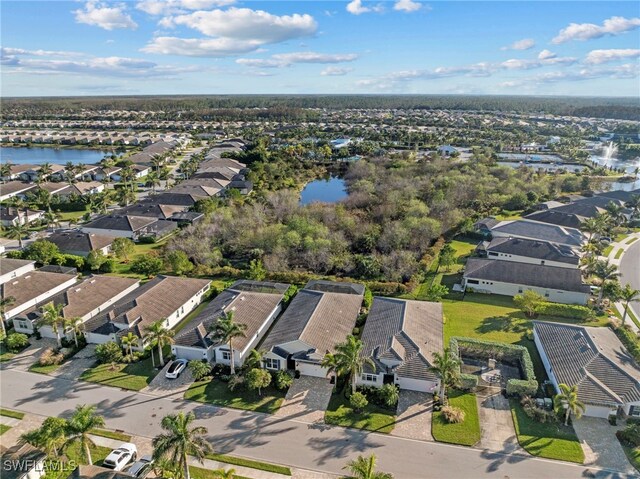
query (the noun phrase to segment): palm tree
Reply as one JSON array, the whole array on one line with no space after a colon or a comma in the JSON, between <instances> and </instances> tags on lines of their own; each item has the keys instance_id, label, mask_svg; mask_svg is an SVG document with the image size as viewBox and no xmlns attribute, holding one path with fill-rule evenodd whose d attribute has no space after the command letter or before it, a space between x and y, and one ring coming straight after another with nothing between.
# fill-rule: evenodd
<instances>
[{"instance_id":1,"label":"palm tree","mask_svg":"<svg viewBox=\"0 0 640 479\"><path fill-rule=\"evenodd\" d=\"M68 434L69 438L67 442L69 444L76 442L80 442L86 459L89 465L93 465L90 448L94 444L89 435L92 429L104 427L105 422L103 417L95 413L97 407L93 405L78 405L73 415L68 421Z\"/></svg>"},{"instance_id":2,"label":"palm tree","mask_svg":"<svg viewBox=\"0 0 640 479\"><path fill-rule=\"evenodd\" d=\"M19 443L22 444L26 443L36 448L44 451L48 456L55 457L59 457L59 451L67 441L68 424L65 419L54 417L49 417L45 419L40 428L26 432L20 436Z\"/></svg>"},{"instance_id":3,"label":"palm tree","mask_svg":"<svg viewBox=\"0 0 640 479\"><path fill-rule=\"evenodd\" d=\"M55 226L60 226L60 215L54 212L53 212L50 207L45 213L44 215L44 219L47 225L47 228L51 228L53 232Z\"/></svg>"},{"instance_id":4,"label":"palm tree","mask_svg":"<svg viewBox=\"0 0 640 479\"><path fill-rule=\"evenodd\" d=\"M349 462L343 469L348 469L353 479L393 479L393 474L375 471L376 461L376 456L373 454L367 457L362 456L358 456L358 458Z\"/></svg>"},{"instance_id":5,"label":"palm tree","mask_svg":"<svg viewBox=\"0 0 640 479\"><path fill-rule=\"evenodd\" d=\"M163 325L167 318L163 318L155 322L145 328L145 332L144 341L153 346L154 342L157 346L160 365L164 367L163 347L174 342L173 337L175 333ZM152 356L154 366L155 368L155 361Z\"/></svg>"},{"instance_id":6,"label":"palm tree","mask_svg":"<svg viewBox=\"0 0 640 479\"><path fill-rule=\"evenodd\" d=\"M631 214L631 218L640 218L640 194L634 194L631 198L626 204L625 206L630 209L631 209L632 213ZM635 169L638 170L638 168Z\"/></svg>"},{"instance_id":7,"label":"palm tree","mask_svg":"<svg viewBox=\"0 0 640 479\"><path fill-rule=\"evenodd\" d=\"M440 378L440 396L443 403L447 404L447 395L446 397L447 388L453 386L458 382L460 369L460 359L451 353L450 349L445 347L443 353L435 352L433 354L433 366L429 369L433 372Z\"/></svg>"},{"instance_id":8,"label":"palm tree","mask_svg":"<svg viewBox=\"0 0 640 479\"><path fill-rule=\"evenodd\" d=\"M42 307L42 316L44 324L51 326L54 333L56 334L58 346L60 349L62 346L62 342L59 325L63 320L62 311L65 305L61 304L56 304L51 302Z\"/></svg>"},{"instance_id":9,"label":"palm tree","mask_svg":"<svg viewBox=\"0 0 640 479\"><path fill-rule=\"evenodd\" d=\"M624 212L624 207L614 203L615 202L611 202L606 206L606 210L610 218L613 225L616 226L621 226L625 223L626 219Z\"/></svg>"},{"instance_id":10,"label":"palm tree","mask_svg":"<svg viewBox=\"0 0 640 479\"><path fill-rule=\"evenodd\" d=\"M602 303L603 296L605 283L610 280L618 278L620 274L616 265L610 264L608 260L597 260L593 266L593 274L601 281L599 294L598 297L598 304Z\"/></svg>"},{"instance_id":11,"label":"palm tree","mask_svg":"<svg viewBox=\"0 0 640 479\"><path fill-rule=\"evenodd\" d=\"M215 477L221 479L233 479L237 477L235 469L231 468L226 470L224 469L219 469L212 471Z\"/></svg>"},{"instance_id":12,"label":"palm tree","mask_svg":"<svg viewBox=\"0 0 640 479\"><path fill-rule=\"evenodd\" d=\"M588 242L591 243L594 234L602 234L604 227L602 218L600 215L595 217L585 219L581 224L580 229L585 232L589 233Z\"/></svg>"},{"instance_id":13,"label":"palm tree","mask_svg":"<svg viewBox=\"0 0 640 479\"><path fill-rule=\"evenodd\" d=\"M46 162L40 166L40 167L38 176L40 180L42 180L52 173L52 168L50 163Z\"/></svg>"},{"instance_id":14,"label":"palm tree","mask_svg":"<svg viewBox=\"0 0 640 479\"><path fill-rule=\"evenodd\" d=\"M575 385L570 387L565 384L559 384L560 393L554 396L554 409L558 415L563 414L565 418L564 423L567 427L570 415L573 414L578 419L580 418L586 409L585 405L578 398L578 387Z\"/></svg>"},{"instance_id":15,"label":"palm tree","mask_svg":"<svg viewBox=\"0 0 640 479\"><path fill-rule=\"evenodd\" d=\"M640 299L640 290L633 289L630 284L626 284L620 291L620 300L624 301L625 304L623 317L622 320L622 325L624 326L628 312L629 304L633 301Z\"/></svg>"},{"instance_id":16,"label":"palm tree","mask_svg":"<svg viewBox=\"0 0 640 479\"><path fill-rule=\"evenodd\" d=\"M244 362L247 369L259 368L262 367L263 355L264 353L255 349L252 349L247 357Z\"/></svg>"},{"instance_id":17,"label":"palm tree","mask_svg":"<svg viewBox=\"0 0 640 479\"><path fill-rule=\"evenodd\" d=\"M13 164L9 162L5 162L5 163L0 164L0 176L3 180L4 183L5 179L11 176L12 168L14 166Z\"/></svg>"},{"instance_id":18,"label":"palm tree","mask_svg":"<svg viewBox=\"0 0 640 479\"><path fill-rule=\"evenodd\" d=\"M337 365L337 370L338 374L348 376L351 384L351 392L355 394L356 388L357 378L361 376L365 365L368 365L375 370L375 365L372 360L368 357L361 355L363 347L363 342L350 334L344 343L336 345L334 357Z\"/></svg>"},{"instance_id":19,"label":"palm tree","mask_svg":"<svg viewBox=\"0 0 640 479\"><path fill-rule=\"evenodd\" d=\"M8 307L16 303L16 298L12 296L8 296L0 299L0 339L6 338L6 330L4 320L5 322L5 314Z\"/></svg>"},{"instance_id":20,"label":"palm tree","mask_svg":"<svg viewBox=\"0 0 640 479\"><path fill-rule=\"evenodd\" d=\"M230 353L230 370L231 375L235 375L234 350L232 344L233 339L246 336L245 331L248 327L244 324L239 324L234 322L233 317L233 311L228 312L224 312L222 316L212 326L214 341L219 341L223 343L228 344Z\"/></svg>"},{"instance_id":21,"label":"palm tree","mask_svg":"<svg viewBox=\"0 0 640 479\"><path fill-rule=\"evenodd\" d=\"M334 391L337 387L337 376L339 372L339 365L335 355L331 353L326 353L321 362L321 366L327 370L327 376L332 375L336 376L334 383Z\"/></svg>"},{"instance_id":22,"label":"palm tree","mask_svg":"<svg viewBox=\"0 0 640 479\"><path fill-rule=\"evenodd\" d=\"M153 443L154 451L153 455L154 459L169 458L172 462L181 466L184 471L184 479L190 479L190 474L188 464L188 456L193 456L200 462L202 462L206 454L212 451L212 447L203 436L208 432L206 427L198 426L190 428L191 423L195 420L195 416L193 412L186 413L180 412L166 416L162 419L161 424L166 433L161 434L153 439Z\"/></svg>"},{"instance_id":23,"label":"palm tree","mask_svg":"<svg viewBox=\"0 0 640 479\"><path fill-rule=\"evenodd\" d=\"M5 233L5 236L11 239L16 239L18 242L20 250L23 248L23 238L27 235L29 230L26 221L24 224L19 221L19 222L8 227Z\"/></svg>"},{"instance_id":24,"label":"palm tree","mask_svg":"<svg viewBox=\"0 0 640 479\"><path fill-rule=\"evenodd\" d=\"M117 188L116 198L120 206L125 207L132 203L136 201L136 193L126 187Z\"/></svg>"},{"instance_id":25,"label":"palm tree","mask_svg":"<svg viewBox=\"0 0 640 479\"><path fill-rule=\"evenodd\" d=\"M151 187L152 191L152 194L155 194L156 190L156 186L160 186L161 184L160 177L159 179L158 173L154 172L151 172L147 175L145 185Z\"/></svg>"},{"instance_id":26,"label":"palm tree","mask_svg":"<svg viewBox=\"0 0 640 479\"><path fill-rule=\"evenodd\" d=\"M74 318L64 319L64 325L65 331L72 331L76 348L77 349L79 348L78 335L81 331L82 325L83 327L83 322L81 318L75 317Z\"/></svg>"},{"instance_id":27,"label":"palm tree","mask_svg":"<svg viewBox=\"0 0 640 479\"><path fill-rule=\"evenodd\" d=\"M128 349L129 353L130 356L133 357L133 346L138 344L138 338L134 333L130 332L128 334L121 337L121 341L123 346Z\"/></svg>"}]
</instances>

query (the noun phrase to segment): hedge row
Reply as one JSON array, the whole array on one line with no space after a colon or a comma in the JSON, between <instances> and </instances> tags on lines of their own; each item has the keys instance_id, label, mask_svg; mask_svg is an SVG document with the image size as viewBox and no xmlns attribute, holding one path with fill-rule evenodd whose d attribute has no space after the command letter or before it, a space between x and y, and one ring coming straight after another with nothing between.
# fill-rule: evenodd
<instances>
[{"instance_id":1,"label":"hedge row","mask_svg":"<svg viewBox=\"0 0 640 479\"><path fill-rule=\"evenodd\" d=\"M593 316L593 312L589 307L578 305L545 302L540 304L537 310L537 313L543 315L574 319L585 320Z\"/></svg>"},{"instance_id":2,"label":"hedge row","mask_svg":"<svg viewBox=\"0 0 640 479\"><path fill-rule=\"evenodd\" d=\"M521 380L515 379L511 379L507 381L507 394L512 395L532 395L536 393L538 386L532 361L528 349L523 346L463 337L452 337L450 341L450 349L451 353L458 357L462 348L466 351L476 356L491 358L499 360L508 360L512 361L517 360L521 366L525 378ZM465 381L467 375L460 375L465 377Z\"/></svg>"},{"instance_id":3,"label":"hedge row","mask_svg":"<svg viewBox=\"0 0 640 479\"><path fill-rule=\"evenodd\" d=\"M618 337L632 356L634 357L636 361L640 362L640 345L638 340L636 334L626 327L619 327L615 329L615 332Z\"/></svg>"}]
</instances>

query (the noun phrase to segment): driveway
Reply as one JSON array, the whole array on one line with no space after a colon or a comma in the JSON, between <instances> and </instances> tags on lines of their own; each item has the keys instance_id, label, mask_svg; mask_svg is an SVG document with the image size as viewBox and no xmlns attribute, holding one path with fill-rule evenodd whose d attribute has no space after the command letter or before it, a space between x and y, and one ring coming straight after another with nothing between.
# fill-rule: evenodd
<instances>
[{"instance_id":1,"label":"driveway","mask_svg":"<svg viewBox=\"0 0 640 479\"><path fill-rule=\"evenodd\" d=\"M477 396L478 407L481 427L481 447L489 451L506 453L523 452L520 447L515 432L509 401L500 392L483 396Z\"/></svg>"},{"instance_id":2,"label":"driveway","mask_svg":"<svg viewBox=\"0 0 640 479\"><path fill-rule=\"evenodd\" d=\"M433 398L430 394L414 391L400 390L397 411L397 417L395 426L391 433L392 435L402 437L427 441L434 441L431 432L431 425Z\"/></svg>"},{"instance_id":3,"label":"driveway","mask_svg":"<svg viewBox=\"0 0 640 479\"><path fill-rule=\"evenodd\" d=\"M629 463L623 450L615 435L616 431L622 429L623 425L615 426L611 426L606 419L587 417L582 417L581 419L573 421L573 426L582 445L585 455L585 464L605 468L609 468L624 471L630 474L636 473L635 469Z\"/></svg>"},{"instance_id":4,"label":"driveway","mask_svg":"<svg viewBox=\"0 0 640 479\"><path fill-rule=\"evenodd\" d=\"M174 379L166 379L165 374L172 361L168 361L161 371L157 374L148 386L144 388L141 392L163 397L167 397L182 398L186 390L190 387L194 380L190 370L188 367L182 372L178 378Z\"/></svg>"},{"instance_id":5,"label":"driveway","mask_svg":"<svg viewBox=\"0 0 640 479\"><path fill-rule=\"evenodd\" d=\"M95 349L97 345L89 344L77 353L50 375L71 380L77 380L84 371L94 366L96 362Z\"/></svg>"},{"instance_id":6,"label":"driveway","mask_svg":"<svg viewBox=\"0 0 640 479\"><path fill-rule=\"evenodd\" d=\"M24 350L17 354L7 362L2 363L2 369L15 369L23 371L27 371L33 364L37 362L41 354L49 347L57 347L57 342L55 339L45 338L38 340L32 338L30 339L31 345Z\"/></svg>"},{"instance_id":7,"label":"driveway","mask_svg":"<svg viewBox=\"0 0 640 479\"><path fill-rule=\"evenodd\" d=\"M302 376L299 378L294 379L279 410L276 412L276 416L288 419L294 419L305 422L314 423L320 423L324 421L324 414L328 406L333 389L333 385L326 379L307 376Z\"/></svg>"}]
</instances>

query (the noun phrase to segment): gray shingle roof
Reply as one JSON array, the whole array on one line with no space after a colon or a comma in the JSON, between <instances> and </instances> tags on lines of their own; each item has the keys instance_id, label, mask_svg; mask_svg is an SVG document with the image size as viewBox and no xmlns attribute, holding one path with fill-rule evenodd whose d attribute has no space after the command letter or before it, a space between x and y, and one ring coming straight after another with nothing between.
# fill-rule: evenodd
<instances>
[{"instance_id":1,"label":"gray shingle roof","mask_svg":"<svg viewBox=\"0 0 640 479\"><path fill-rule=\"evenodd\" d=\"M578 265L579 261L579 255L572 249L565 245L560 245L543 241L538 241L520 238L510 238L501 237L493 239L486 247L485 250L549 261L559 262Z\"/></svg>"},{"instance_id":2,"label":"gray shingle roof","mask_svg":"<svg viewBox=\"0 0 640 479\"><path fill-rule=\"evenodd\" d=\"M362 339L364 346L362 354L372 358L376 364L377 372L387 372L388 368L380 360L402 361L395 369L398 376L423 380L436 380L436 375L429 370L434 353L443 351L443 315L442 304L430 302L404 300L389 298L375 297L362 333Z\"/></svg>"},{"instance_id":3,"label":"gray shingle roof","mask_svg":"<svg viewBox=\"0 0 640 479\"><path fill-rule=\"evenodd\" d=\"M523 220L507 221L503 221L490 229L495 234L496 232L503 236L505 235L530 239L546 241L573 246L581 246L586 239L579 230L541 222L527 220Z\"/></svg>"},{"instance_id":4,"label":"gray shingle roof","mask_svg":"<svg viewBox=\"0 0 640 479\"><path fill-rule=\"evenodd\" d=\"M267 350L292 341L301 340L310 346L321 355L335 350L335 345L343 341L352 331L359 313L363 297L364 287L358 284L323 281L310 281L296 296L266 338L262 347Z\"/></svg>"},{"instance_id":5,"label":"gray shingle roof","mask_svg":"<svg viewBox=\"0 0 640 479\"><path fill-rule=\"evenodd\" d=\"M600 193L595 196L600 196L620 200L626 202L630 201L634 195L640 195L640 188L630 191L625 191L619 190Z\"/></svg>"},{"instance_id":6,"label":"gray shingle roof","mask_svg":"<svg viewBox=\"0 0 640 479\"><path fill-rule=\"evenodd\" d=\"M106 215L99 217L93 221L85 225L84 228L101 229L109 230L128 231L136 232L153 223L158 220L155 218L138 216L116 215Z\"/></svg>"},{"instance_id":7,"label":"gray shingle roof","mask_svg":"<svg viewBox=\"0 0 640 479\"><path fill-rule=\"evenodd\" d=\"M31 271L25 274L0 285L1 297L4 298L12 297L16 300L9 308L14 309L47 293L71 280L75 280L75 275L39 271Z\"/></svg>"},{"instance_id":8,"label":"gray shingle roof","mask_svg":"<svg viewBox=\"0 0 640 479\"><path fill-rule=\"evenodd\" d=\"M573 228L579 228L583 221L589 216L584 216L556 211L556 209L547 210L538 212L527 215L523 218L530 220L562 226Z\"/></svg>"},{"instance_id":9,"label":"gray shingle roof","mask_svg":"<svg viewBox=\"0 0 640 479\"><path fill-rule=\"evenodd\" d=\"M233 311L234 322L246 325L245 337L236 338L233 342L234 349L242 351L253 338L272 312L282 300L289 286L288 284L241 280L236 282L229 288L224 290L205 307L190 323L185 326L175 339L175 343L179 345L205 348L214 344L209 332L213 324L217 322L224 312Z\"/></svg>"},{"instance_id":10,"label":"gray shingle roof","mask_svg":"<svg viewBox=\"0 0 640 479\"><path fill-rule=\"evenodd\" d=\"M32 260L28 260L5 258L0 259L0 275L4 275L9 273L29 264L33 264L36 263Z\"/></svg>"},{"instance_id":11,"label":"gray shingle roof","mask_svg":"<svg viewBox=\"0 0 640 479\"><path fill-rule=\"evenodd\" d=\"M630 402L640 401L640 370L633 359L620 342L613 331L608 328L586 327L538 321L534 321L534 330L540 341L557 381L571 386L578 385L578 396L585 403L600 405L617 405Z\"/></svg>"},{"instance_id":12,"label":"gray shingle roof","mask_svg":"<svg viewBox=\"0 0 640 479\"><path fill-rule=\"evenodd\" d=\"M586 293L590 291L589 286L582 283L581 271L577 269L529 264L516 262L474 258L470 258L465 265L464 277L474 279L493 281L565 291Z\"/></svg>"},{"instance_id":13,"label":"gray shingle roof","mask_svg":"<svg viewBox=\"0 0 640 479\"><path fill-rule=\"evenodd\" d=\"M111 236L99 235L92 233L86 233L76 230L55 232L45 239L57 245L61 252L67 252L71 251L78 252L87 252L104 248L111 245L115 238Z\"/></svg>"}]
</instances>

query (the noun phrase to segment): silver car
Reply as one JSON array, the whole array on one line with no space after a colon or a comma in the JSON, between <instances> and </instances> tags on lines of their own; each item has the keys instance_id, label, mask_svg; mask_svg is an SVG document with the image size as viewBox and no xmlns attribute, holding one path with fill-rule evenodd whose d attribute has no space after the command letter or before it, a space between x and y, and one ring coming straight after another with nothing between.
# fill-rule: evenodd
<instances>
[{"instance_id":1,"label":"silver car","mask_svg":"<svg viewBox=\"0 0 640 479\"><path fill-rule=\"evenodd\" d=\"M187 368L188 361L184 359L177 359L171 363L164 376L168 379L175 379L179 377L182 372Z\"/></svg>"},{"instance_id":2,"label":"silver car","mask_svg":"<svg viewBox=\"0 0 640 479\"><path fill-rule=\"evenodd\" d=\"M135 477L140 479L144 479L151 471L154 461L152 456L142 456L139 460L132 464L126 472L131 475Z\"/></svg>"}]
</instances>

